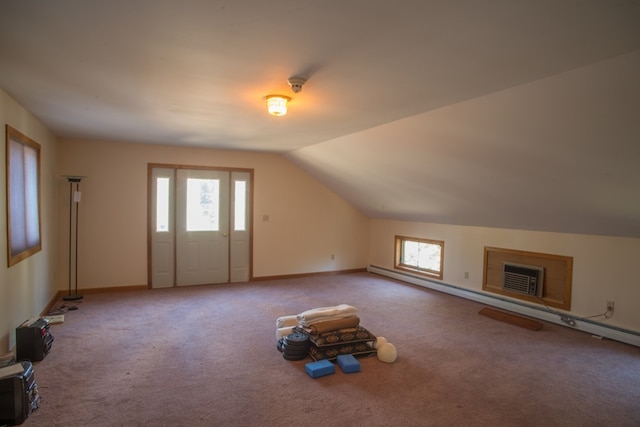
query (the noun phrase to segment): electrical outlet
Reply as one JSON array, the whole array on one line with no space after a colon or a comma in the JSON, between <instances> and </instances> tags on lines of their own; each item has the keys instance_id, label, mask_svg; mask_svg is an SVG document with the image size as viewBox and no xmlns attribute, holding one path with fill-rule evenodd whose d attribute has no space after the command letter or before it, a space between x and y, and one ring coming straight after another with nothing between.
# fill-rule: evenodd
<instances>
[{"instance_id":1,"label":"electrical outlet","mask_svg":"<svg viewBox=\"0 0 640 427\"><path fill-rule=\"evenodd\" d=\"M614 311L614 306L615 304L613 300L607 300L607 311L612 312Z\"/></svg>"}]
</instances>

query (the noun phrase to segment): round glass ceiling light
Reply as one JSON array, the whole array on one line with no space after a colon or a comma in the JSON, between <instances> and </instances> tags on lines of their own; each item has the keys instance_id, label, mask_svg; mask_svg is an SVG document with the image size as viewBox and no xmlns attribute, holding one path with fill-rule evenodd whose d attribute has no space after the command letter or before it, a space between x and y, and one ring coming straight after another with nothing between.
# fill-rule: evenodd
<instances>
[{"instance_id":1,"label":"round glass ceiling light","mask_svg":"<svg viewBox=\"0 0 640 427\"><path fill-rule=\"evenodd\" d=\"M267 108L269 115L280 116L286 115L287 111L287 103L292 99L286 96L278 95L270 95L265 98L267 103Z\"/></svg>"}]
</instances>

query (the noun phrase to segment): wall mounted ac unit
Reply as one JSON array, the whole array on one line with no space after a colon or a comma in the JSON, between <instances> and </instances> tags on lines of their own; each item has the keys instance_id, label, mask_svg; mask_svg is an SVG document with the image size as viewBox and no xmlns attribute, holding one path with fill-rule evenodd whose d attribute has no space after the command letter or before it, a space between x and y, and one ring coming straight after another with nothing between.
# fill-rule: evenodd
<instances>
[{"instance_id":1,"label":"wall mounted ac unit","mask_svg":"<svg viewBox=\"0 0 640 427\"><path fill-rule=\"evenodd\" d=\"M506 291L535 296L542 298L543 292L544 268L507 262L503 263L502 285L502 289Z\"/></svg>"}]
</instances>

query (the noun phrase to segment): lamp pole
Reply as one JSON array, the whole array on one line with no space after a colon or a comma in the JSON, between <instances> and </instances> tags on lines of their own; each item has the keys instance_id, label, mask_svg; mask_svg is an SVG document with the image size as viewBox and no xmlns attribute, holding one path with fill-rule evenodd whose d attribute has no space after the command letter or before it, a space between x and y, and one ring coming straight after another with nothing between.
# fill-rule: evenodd
<instances>
[{"instance_id":1,"label":"lamp pole","mask_svg":"<svg viewBox=\"0 0 640 427\"><path fill-rule=\"evenodd\" d=\"M70 192L69 199L70 204L69 213L69 266L68 289L68 295L64 296L62 300L69 301L73 301L83 299L82 295L78 293L78 220L80 196L79 186L83 177L77 176L65 176L69 183ZM71 293L72 273L72 252L74 253L75 257L73 264L75 268L75 273L73 276L75 280L75 290L74 294ZM72 238L74 234L73 229L73 223L75 218L75 221L75 245L72 245ZM73 204L76 203L75 216L73 214ZM74 194L73 187L75 183L75 192Z\"/></svg>"}]
</instances>

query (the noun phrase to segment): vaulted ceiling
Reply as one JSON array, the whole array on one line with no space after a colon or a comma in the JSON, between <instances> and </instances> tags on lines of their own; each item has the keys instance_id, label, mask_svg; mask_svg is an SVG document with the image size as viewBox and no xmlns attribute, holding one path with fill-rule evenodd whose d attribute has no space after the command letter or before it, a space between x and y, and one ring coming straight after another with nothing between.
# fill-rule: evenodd
<instances>
[{"instance_id":1,"label":"vaulted ceiling","mask_svg":"<svg viewBox=\"0 0 640 427\"><path fill-rule=\"evenodd\" d=\"M321 0L243 0L223 1L127 0L95 1L73 0L4 0L0 5L0 87L37 117L59 137L275 152L288 157L371 217L466 225L577 233L640 237L640 1L636 0L440 0ZM274 92L292 97L287 116L267 116L263 97ZM286 82L293 75L308 79L300 93L293 93Z\"/></svg>"}]
</instances>

